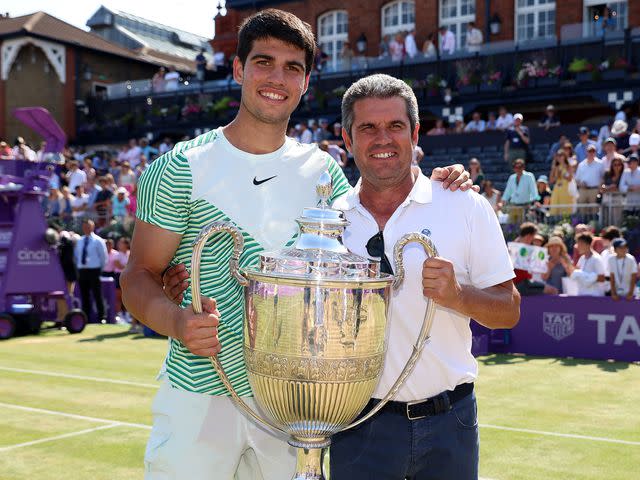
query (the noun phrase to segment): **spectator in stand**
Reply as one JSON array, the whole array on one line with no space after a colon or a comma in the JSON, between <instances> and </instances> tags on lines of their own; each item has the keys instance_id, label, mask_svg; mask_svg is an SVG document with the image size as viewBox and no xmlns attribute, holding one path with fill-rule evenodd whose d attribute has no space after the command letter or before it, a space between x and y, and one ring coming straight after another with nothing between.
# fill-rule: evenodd
<instances>
[{"instance_id":1,"label":"spectator in stand","mask_svg":"<svg viewBox=\"0 0 640 480\"><path fill-rule=\"evenodd\" d=\"M454 124L452 128L452 133L457 134L465 133L464 132L465 127L464 122L462 115L456 115Z\"/></svg>"},{"instance_id":2,"label":"spectator in stand","mask_svg":"<svg viewBox=\"0 0 640 480\"><path fill-rule=\"evenodd\" d=\"M36 153L27 145L22 137L19 136L15 138L14 147L12 152L15 159L18 160L37 161Z\"/></svg>"},{"instance_id":3,"label":"spectator in stand","mask_svg":"<svg viewBox=\"0 0 640 480\"><path fill-rule=\"evenodd\" d=\"M120 162L116 157L111 157L109 161L109 164L108 173L117 185L118 181L119 183L121 169Z\"/></svg>"},{"instance_id":4,"label":"spectator in stand","mask_svg":"<svg viewBox=\"0 0 640 480\"><path fill-rule=\"evenodd\" d=\"M152 85L152 93L161 93L165 91L165 87L166 83L165 78L167 72L164 67L160 67L156 73L153 76L151 81Z\"/></svg>"},{"instance_id":5,"label":"spectator in stand","mask_svg":"<svg viewBox=\"0 0 640 480\"><path fill-rule=\"evenodd\" d=\"M514 161L513 166L514 172L509 178L503 196L503 200L509 207L509 217L510 223L517 223L523 219L525 212L530 208L531 204L539 199L534 175L525 170L525 163L523 159L519 158Z\"/></svg>"},{"instance_id":6,"label":"spectator in stand","mask_svg":"<svg viewBox=\"0 0 640 480\"><path fill-rule=\"evenodd\" d=\"M382 39L379 45L379 56L380 58L389 57L390 55L390 46L391 40L390 35L386 34Z\"/></svg>"},{"instance_id":7,"label":"spectator in stand","mask_svg":"<svg viewBox=\"0 0 640 480\"><path fill-rule=\"evenodd\" d=\"M102 189L102 188L99 184L95 179L91 180L88 179L87 183L84 186L85 193L88 195L88 210L92 212L94 208L94 204L96 200L97 196Z\"/></svg>"},{"instance_id":8,"label":"spectator in stand","mask_svg":"<svg viewBox=\"0 0 640 480\"><path fill-rule=\"evenodd\" d=\"M513 163L515 159L524 159L528 157L528 148L530 141L529 129L526 126L522 125L523 119L523 115L517 112L513 117L514 122L512 127L506 130L506 138L504 146L504 160L509 163Z\"/></svg>"},{"instance_id":9,"label":"spectator in stand","mask_svg":"<svg viewBox=\"0 0 640 480\"><path fill-rule=\"evenodd\" d=\"M73 160L69 162L69 169L66 175L66 180L67 180L70 191L75 192L77 187L85 184L87 180L87 176L85 172L79 169L79 165L77 160Z\"/></svg>"},{"instance_id":10,"label":"spectator in stand","mask_svg":"<svg viewBox=\"0 0 640 480\"><path fill-rule=\"evenodd\" d=\"M615 158L619 158L625 162L625 157L617 152L617 141L612 137L608 137L605 141L603 145L604 155L601 160L605 169L605 170L609 170L610 166L612 162Z\"/></svg>"},{"instance_id":11,"label":"spectator in stand","mask_svg":"<svg viewBox=\"0 0 640 480\"><path fill-rule=\"evenodd\" d=\"M437 57L437 52L435 44L435 35L432 31L427 37L427 38L423 44L422 48L422 52L425 58L429 59Z\"/></svg>"},{"instance_id":12,"label":"spectator in stand","mask_svg":"<svg viewBox=\"0 0 640 480\"><path fill-rule=\"evenodd\" d=\"M137 139L133 138L129 140L128 147L124 153L122 154L120 159L122 163L128 162L131 167L134 168L137 166L142 150L140 146L138 146Z\"/></svg>"},{"instance_id":13,"label":"spectator in stand","mask_svg":"<svg viewBox=\"0 0 640 480\"><path fill-rule=\"evenodd\" d=\"M314 142L319 143L324 140L329 140L332 135L329 129L329 121L325 118L320 118L318 124L319 122L319 127L314 134Z\"/></svg>"},{"instance_id":14,"label":"spectator in stand","mask_svg":"<svg viewBox=\"0 0 640 480\"><path fill-rule=\"evenodd\" d=\"M633 301L635 288L638 276L638 266L634 257L628 253L628 246L626 240L622 238L617 238L611 243L616 255L608 257L608 266L610 274L611 295L614 301L622 298Z\"/></svg>"},{"instance_id":15,"label":"spectator in stand","mask_svg":"<svg viewBox=\"0 0 640 480\"><path fill-rule=\"evenodd\" d=\"M47 144L46 141L41 141L40 144L40 148L36 153L36 161L41 162L46 160L46 148Z\"/></svg>"},{"instance_id":16,"label":"spectator in stand","mask_svg":"<svg viewBox=\"0 0 640 480\"><path fill-rule=\"evenodd\" d=\"M205 81L206 77L206 72L207 62L206 58L204 54L206 49L202 48L199 53L195 58L196 66L196 72L197 80L201 83Z\"/></svg>"},{"instance_id":17,"label":"spectator in stand","mask_svg":"<svg viewBox=\"0 0 640 480\"><path fill-rule=\"evenodd\" d=\"M91 158L87 157L85 157L83 161L83 171L85 172L87 179L87 181L92 182L90 181L95 181L96 177L97 176L96 171L93 167L93 162Z\"/></svg>"},{"instance_id":18,"label":"spectator in stand","mask_svg":"<svg viewBox=\"0 0 640 480\"><path fill-rule=\"evenodd\" d=\"M327 53L323 50L322 45L316 45L316 54L314 62L314 69L319 72L325 71L329 57Z\"/></svg>"},{"instance_id":19,"label":"spectator in stand","mask_svg":"<svg viewBox=\"0 0 640 480\"><path fill-rule=\"evenodd\" d=\"M342 127L341 123L337 122L333 124L333 132L331 136L331 138L329 138L330 143L338 145L342 147L344 147L344 141L342 137Z\"/></svg>"},{"instance_id":20,"label":"spectator in stand","mask_svg":"<svg viewBox=\"0 0 640 480\"><path fill-rule=\"evenodd\" d=\"M590 225L580 223L576 225L574 229L574 238L583 233L587 233L591 235L593 239L592 247L596 252L601 253L604 249L604 243L601 237L594 236L595 229ZM574 247L571 255L572 257L573 264L576 265L580 257L580 255L576 245L574 243Z\"/></svg>"},{"instance_id":21,"label":"spectator in stand","mask_svg":"<svg viewBox=\"0 0 640 480\"><path fill-rule=\"evenodd\" d=\"M82 309L89 319L92 317L92 305L91 296L95 302L98 321L105 318L104 305L100 280L100 274L107 260L106 247L103 239L102 239L94 233L95 226L92 220L86 219L82 223L82 230L84 235L76 242L74 251L75 263L78 271L79 279L78 283L80 288L82 304Z\"/></svg>"},{"instance_id":22,"label":"spectator in stand","mask_svg":"<svg viewBox=\"0 0 640 480\"><path fill-rule=\"evenodd\" d=\"M538 126L547 130L554 127L560 126L560 122L556 114L554 105L551 104L546 107L545 114L539 122Z\"/></svg>"},{"instance_id":23,"label":"spectator in stand","mask_svg":"<svg viewBox=\"0 0 640 480\"><path fill-rule=\"evenodd\" d=\"M114 194L112 187L112 178L110 174L99 178L99 184L101 189L97 194L93 205L96 215L96 224L100 229L107 224L110 219L110 216L112 209L111 201Z\"/></svg>"},{"instance_id":24,"label":"spectator in stand","mask_svg":"<svg viewBox=\"0 0 640 480\"><path fill-rule=\"evenodd\" d=\"M328 153L334 158L339 165L343 168L347 165L347 156L346 151L337 145L331 144L326 140L321 140L318 145L320 149Z\"/></svg>"},{"instance_id":25,"label":"spectator in stand","mask_svg":"<svg viewBox=\"0 0 640 480\"><path fill-rule=\"evenodd\" d=\"M549 187L549 183L548 179L546 175L540 175L537 180L536 184L539 198L535 203L534 201L534 206L538 211L541 215L537 217L542 221L546 215L546 211L544 207L550 206L551 197L552 193Z\"/></svg>"},{"instance_id":26,"label":"spectator in stand","mask_svg":"<svg viewBox=\"0 0 640 480\"><path fill-rule=\"evenodd\" d=\"M352 69L353 59L355 55L353 49L352 49L349 41L344 41L340 55L342 69L348 71Z\"/></svg>"},{"instance_id":27,"label":"spectator in stand","mask_svg":"<svg viewBox=\"0 0 640 480\"><path fill-rule=\"evenodd\" d=\"M562 279L569 276L573 269L573 265L566 246L562 238L556 236L552 236L547 243L546 246L548 252L547 271L542 277L546 284L556 289L558 293L563 293Z\"/></svg>"},{"instance_id":28,"label":"spectator in stand","mask_svg":"<svg viewBox=\"0 0 640 480\"><path fill-rule=\"evenodd\" d=\"M601 126L599 130L598 135L596 142L598 149L598 151L602 151L604 141L611 136L611 128L614 121L613 118L610 118L607 123Z\"/></svg>"},{"instance_id":29,"label":"spectator in stand","mask_svg":"<svg viewBox=\"0 0 640 480\"><path fill-rule=\"evenodd\" d=\"M580 255L576 269L571 272L570 276L578 284L578 295L591 296L604 296L605 292L605 271L601 256L592 248L593 236L589 233L582 233L576 236L576 247Z\"/></svg>"},{"instance_id":30,"label":"spectator in stand","mask_svg":"<svg viewBox=\"0 0 640 480\"><path fill-rule=\"evenodd\" d=\"M497 125L497 120L495 112L489 112L488 117L488 121L487 119L485 130L488 131L493 131L498 130Z\"/></svg>"},{"instance_id":31,"label":"spectator in stand","mask_svg":"<svg viewBox=\"0 0 640 480\"><path fill-rule=\"evenodd\" d=\"M629 148L629 140L628 125L625 121L621 120L616 120L613 124L611 131L611 135L616 141L618 151L623 151Z\"/></svg>"},{"instance_id":32,"label":"spectator in stand","mask_svg":"<svg viewBox=\"0 0 640 480\"><path fill-rule=\"evenodd\" d=\"M629 140L629 148L624 151L624 155L628 156L632 154L639 154L640 156L640 134L638 133L634 133L630 135Z\"/></svg>"},{"instance_id":33,"label":"spectator in stand","mask_svg":"<svg viewBox=\"0 0 640 480\"><path fill-rule=\"evenodd\" d=\"M146 158L149 164L159 155L159 150L154 147L150 145L149 141L145 136L139 140L138 144L141 150L141 152Z\"/></svg>"},{"instance_id":34,"label":"spectator in stand","mask_svg":"<svg viewBox=\"0 0 640 480\"><path fill-rule=\"evenodd\" d=\"M100 276L114 278L114 283L116 275L114 261L118 256L118 252L114 247L114 240L111 238L106 238L105 241L106 252L107 254L106 261ZM122 310L121 301L121 291L119 295L117 282L116 285L115 305L113 307L116 313L115 316L116 323L122 323L121 310Z\"/></svg>"},{"instance_id":35,"label":"spectator in stand","mask_svg":"<svg viewBox=\"0 0 640 480\"><path fill-rule=\"evenodd\" d=\"M472 115L472 120L468 123L464 129L465 132L484 132L486 127L485 121L481 118L481 114L476 110Z\"/></svg>"},{"instance_id":36,"label":"spectator in stand","mask_svg":"<svg viewBox=\"0 0 640 480\"><path fill-rule=\"evenodd\" d=\"M46 217L54 221L58 220L64 208L63 200L63 196L61 192L56 188L49 188L49 195L43 199L42 207Z\"/></svg>"},{"instance_id":37,"label":"spectator in stand","mask_svg":"<svg viewBox=\"0 0 640 480\"><path fill-rule=\"evenodd\" d=\"M406 55L410 58L414 58L418 54L418 50L415 38L415 34L416 32L414 27L407 34L404 39L404 47Z\"/></svg>"},{"instance_id":38,"label":"spectator in stand","mask_svg":"<svg viewBox=\"0 0 640 480\"><path fill-rule=\"evenodd\" d=\"M165 91L170 92L175 92L178 88L179 83L180 75L176 70L174 66L169 67L169 71L165 74L164 78L165 84Z\"/></svg>"},{"instance_id":39,"label":"spectator in stand","mask_svg":"<svg viewBox=\"0 0 640 480\"><path fill-rule=\"evenodd\" d=\"M299 135L299 139L300 143L306 144L310 144L313 143L313 132L309 129L306 121L302 121L299 125L300 125L300 129L298 133Z\"/></svg>"},{"instance_id":40,"label":"spectator in stand","mask_svg":"<svg viewBox=\"0 0 640 480\"><path fill-rule=\"evenodd\" d=\"M496 121L496 127L498 130L505 131L512 127L514 122L513 115L507 111L506 106L501 106L499 109L499 115Z\"/></svg>"},{"instance_id":41,"label":"spectator in stand","mask_svg":"<svg viewBox=\"0 0 640 480\"><path fill-rule=\"evenodd\" d=\"M467 24L466 48L468 52L473 53L480 52L484 40L481 30L477 28L475 22L472 21Z\"/></svg>"},{"instance_id":42,"label":"spectator in stand","mask_svg":"<svg viewBox=\"0 0 640 480\"><path fill-rule=\"evenodd\" d=\"M566 143L568 142L568 139L565 134L560 135L560 136L558 141L552 144L548 153L547 157L547 161L548 161L550 165L551 163L554 159L559 149L563 148Z\"/></svg>"},{"instance_id":43,"label":"spectator in stand","mask_svg":"<svg viewBox=\"0 0 640 480\"><path fill-rule=\"evenodd\" d=\"M64 225L70 225L73 215L73 208L72 203L75 198L71 192L68 186L64 186L61 188L62 198L62 209L60 213L60 218Z\"/></svg>"},{"instance_id":44,"label":"spectator in stand","mask_svg":"<svg viewBox=\"0 0 640 480\"><path fill-rule=\"evenodd\" d=\"M14 157L11 147L4 141L0 141L0 160L6 160L13 159Z\"/></svg>"},{"instance_id":45,"label":"spectator in stand","mask_svg":"<svg viewBox=\"0 0 640 480\"><path fill-rule=\"evenodd\" d=\"M444 121L441 119L436 119L436 122L434 127L427 131L427 135L431 136L444 135L446 134L446 130L444 126Z\"/></svg>"},{"instance_id":46,"label":"spectator in stand","mask_svg":"<svg viewBox=\"0 0 640 480\"><path fill-rule=\"evenodd\" d=\"M130 254L130 240L126 237L122 237L118 239L117 246L117 256L114 263L115 265L116 279L116 293L119 298L120 312L121 317L123 317L132 323L128 333L142 333L143 328L139 321L132 317L129 312L125 311L121 301L122 295L120 283L120 276L128 262Z\"/></svg>"},{"instance_id":47,"label":"spectator in stand","mask_svg":"<svg viewBox=\"0 0 640 480\"><path fill-rule=\"evenodd\" d=\"M394 37L389 44L389 50L392 61L396 62L400 62L404 57L404 40L401 33L397 33Z\"/></svg>"},{"instance_id":48,"label":"spectator in stand","mask_svg":"<svg viewBox=\"0 0 640 480\"><path fill-rule=\"evenodd\" d=\"M596 158L596 145L594 143L587 145L587 157L579 163L575 177L578 190L578 204L596 203L598 195L604 179L605 169L603 162ZM580 213L593 215L597 213L599 207L580 207L578 211Z\"/></svg>"},{"instance_id":49,"label":"spectator in stand","mask_svg":"<svg viewBox=\"0 0 640 480\"><path fill-rule=\"evenodd\" d=\"M147 161L147 157L142 153L141 152L139 162L137 166L134 171L137 178L140 178L143 172L147 169L149 165Z\"/></svg>"},{"instance_id":50,"label":"spectator in stand","mask_svg":"<svg viewBox=\"0 0 640 480\"><path fill-rule=\"evenodd\" d=\"M128 161L124 161L121 166L118 185L122 187L126 187L129 192L137 182L137 178Z\"/></svg>"},{"instance_id":51,"label":"spectator in stand","mask_svg":"<svg viewBox=\"0 0 640 480\"><path fill-rule=\"evenodd\" d=\"M88 208L89 198L88 194L85 193L83 185L77 185L75 191L75 195L71 201L72 213L72 217L77 220L85 217Z\"/></svg>"},{"instance_id":52,"label":"spectator in stand","mask_svg":"<svg viewBox=\"0 0 640 480\"><path fill-rule=\"evenodd\" d=\"M563 150L559 150L552 166L549 179L553 187L552 193L550 199L551 208L549 212L551 216L566 215L571 215L574 211L575 198L570 190L570 185L574 177L572 168L570 167L566 154ZM562 207L553 207L557 205L562 205Z\"/></svg>"},{"instance_id":53,"label":"spectator in stand","mask_svg":"<svg viewBox=\"0 0 640 480\"><path fill-rule=\"evenodd\" d=\"M637 215L640 211L640 172L638 169L639 158L637 154L632 154L627 159L629 168L623 172L620 182L620 191L626 194L626 200L624 213L628 215Z\"/></svg>"},{"instance_id":54,"label":"spectator in stand","mask_svg":"<svg viewBox=\"0 0 640 480\"><path fill-rule=\"evenodd\" d=\"M502 195L500 191L494 188L491 180L484 180L482 187L482 191L481 195L486 198L489 203L497 214L501 211L502 207Z\"/></svg>"},{"instance_id":55,"label":"spectator in stand","mask_svg":"<svg viewBox=\"0 0 640 480\"><path fill-rule=\"evenodd\" d=\"M563 149L567 157L569 165L571 166L573 174L574 173L575 173L577 168L578 162L577 158L574 151L573 146L570 142L566 142L564 145Z\"/></svg>"},{"instance_id":56,"label":"spectator in stand","mask_svg":"<svg viewBox=\"0 0 640 480\"><path fill-rule=\"evenodd\" d=\"M448 27L444 25L442 25L439 30L440 32L438 44L439 46L439 51L441 56L446 55L451 55L455 52L456 46L456 41L454 33L450 31Z\"/></svg>"},{"instance_id":57,"label":"spectator in stand","mask_svg":"<svg viewBox=\"0 0 640 480\"><path fill-rule=\"evenodd\" d=\"M617 157L611 161L609 170L605 172L602 186L601 191L602 193L611 192L619 192L620 181L624 172L625 165L624 164L623 158Z\"/></svg>"},{"instance_id":58,"label":"spectator in stand","mask_svg":"<svg viewBox=\"0 0 640 480\"><path fill-rule=\"evenodd\" d=\"M582 162L587 156L587 148L590 144L596 146L596 143L589 139L589 129L583 125L579 130L579 137L580 141L575 145L574 150L578 163Z\"/></svg>"},{"instance_id":59,"label":"spectator in stand","mask_svg":"<svg viewBox=\"0 0 640 480\"><path fill-rule=\"evenodd\" d=\"M413 149L412 161L412 165L415 166L419 167L420 163L424 160L425 154L421 146L416 144Z\"/></svg>"},{"instance_id":60,"label":"spectator in stand","mask_svg":"<svg viewBox=\"0 0 640 480\"><path fill-rule=\"evenodd\" d=\"M482 170L481 163L477 158L474 157L469 160L468 168L470 175L470 179L473 183L475 185L481 186L484 181L485 176Z\"/></svg>"},{"instance_id":61,"label":"spectator in stand","mask_svg":"<svg viewBox=\"0 0 640 480\"><path fill-rule=\"evenodd\" d=\"M116 192L115 198L112 199L112 214L113 218L120 223L123 224L125 219L127 215L127 208L130 202L128 197L129 195L127 189L123 187L119 187Z\"/></svg>"},{"instance_id":62,"label":"spectator in stand","mask_svg":"<svg viewBox=\"0 0 640 480\"><path fill-rule=\"evenodd\" d=\"M159 145L158 152L159 155L162 155L172 149L174 145L170 138L169 137L165 137L162 143Z\"/></svg>"},{"instance_id":63,"label":"spectator in stand","mask_svg":"<svg viewBox=\"0 0 640 480\"><path fill-rule=\"evenodd\" d=\"M615 251L612 245L612 243L615 239L623 237L622 236L620 229L614 225L610 225L603 230L600 237L603 247L603 249L600 254L603 260L605 268L605 274L608 278L610 272L608 264L608 260L611 256L615 256Z\"/></svg>"}]
</instances>

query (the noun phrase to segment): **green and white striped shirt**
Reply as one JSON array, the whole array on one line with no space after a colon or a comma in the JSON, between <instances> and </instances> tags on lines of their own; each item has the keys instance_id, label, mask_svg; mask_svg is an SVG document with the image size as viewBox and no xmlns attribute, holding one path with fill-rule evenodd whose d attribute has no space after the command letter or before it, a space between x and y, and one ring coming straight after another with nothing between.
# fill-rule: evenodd
<instances>
[{"instance_id":1,"label":"green and white striped shirt","mask_svg":"<svg viewBox=\"0 0 640 480\"><path fill-rule=\"evenodd\" d=\"M288 137L280 149L269 154L255 155L241 151L228 142L219 128L187 142L182 142L152 163L144 173L139 181L137 215L140 220L183 235L172 262L183 263L191 269L191 244L204 226L213 221L232 222L243 234L245 245L240 261L240 267L256 265L263 250L276 250L292 244L297 234L296 219L304 207L317 205L315 185L320 175L328 169L333 179L334 192L332 200L347 192L350 187L339 166L329 155L319 150L316 145L303 145ZM203 251L201 266L201 294L216 299L223 325L218 329L222 349L219 357L236 391L242 396L251 396L242 353L244 306L242 287L230 276L228 262L233 250L232 236L222 234L212 238ZM171 339L166 361L166 370L172 386L189 391L214 395L228 394L207 358L194 355L177 339ZM190 287L184 294L183 308L190 305L192 294Z\"/></svg>"}]
</instances>

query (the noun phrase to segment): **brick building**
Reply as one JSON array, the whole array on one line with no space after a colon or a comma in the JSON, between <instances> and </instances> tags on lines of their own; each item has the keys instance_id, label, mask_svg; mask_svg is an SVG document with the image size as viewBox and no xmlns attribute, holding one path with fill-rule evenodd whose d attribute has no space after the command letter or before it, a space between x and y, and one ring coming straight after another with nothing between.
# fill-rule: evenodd
<instances>
[{"instance_id":1,"label":"brick building","mask_svg":"<svg viewBox=\"0 0 640 480\"><path fill-rule=\"evenodd\" d=\"M474 20L484 34L485 42L512 41L520 43L541 39L559 38L563 36L587 36L593 33L597 19L601 16L606 6L610 9L613 21L612 30L619 30L640 26L640 1L636 0L393 0L282 0L278 1L260 0L226 0L227 15L216 17L216 35L212 43L216 50L222 50L229 56L235 51L237 27L245 17L260 9L270 7L279 8L294 13L312 26L323 49L334 61L344 42L348 40L355 50L359 39L367 38L366 47L362 54L369 56L377 55L381 38L386 34L416 29L416 40L420 47L429 34L436 31L440 25L447 25L456 35L457 48L465 47L466 24Z\"/></svg>"},{"instance_id":2,"label":"brick building","mask_svg":"<svg viewBox=\"0 0 640 480\"><path fill-rule=\"evenodd\" d=\"M151 55L144 51L134 51L112 43L96 35L77 28L43 12L12 18L0 16L0 45L1 59L0 82L0 137L9 141L19 135L24 136L28 142L35 143L40 139L12 115L14 109L20 107L40 106L48 109L72 141L75 136L77 124L82 113L84 101L110 84L131 80L151 78L159 66L177 65L180 70L195 71L195 61L168 55Z\"/></svg>"}]
</instances>

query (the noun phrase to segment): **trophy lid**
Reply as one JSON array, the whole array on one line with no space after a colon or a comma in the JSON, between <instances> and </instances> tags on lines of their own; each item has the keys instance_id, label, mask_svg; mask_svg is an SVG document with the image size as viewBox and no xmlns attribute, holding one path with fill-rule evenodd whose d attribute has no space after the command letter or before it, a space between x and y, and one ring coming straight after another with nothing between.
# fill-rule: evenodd
<instances>
[{"instance_id":1,"label":"trophy lid","mask_svg":"<svg viewBox=\"0 0 640 480\"><path fill-rule=\"evenodd\" d=\"M265 274L274 274L279 277L342 280L351 280L381 278L380 274L379 261L366 258L349 252L342 242L342 237L345 227L349 224L342 211L330 208L328 201L333 191L331 175L325 171L320 177L316 186L316 191L320 200L317 207L304 208L302 216L296 219L299 229L299 234L295 244L291 247L271 252L263 252L260 256L259 272Z\"/></svg>"}]
</instances>

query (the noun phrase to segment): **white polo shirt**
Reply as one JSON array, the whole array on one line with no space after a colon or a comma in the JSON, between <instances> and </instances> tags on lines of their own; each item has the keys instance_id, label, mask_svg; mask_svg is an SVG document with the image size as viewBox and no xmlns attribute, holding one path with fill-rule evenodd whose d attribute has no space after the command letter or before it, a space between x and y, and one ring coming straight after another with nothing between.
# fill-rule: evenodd
<instances>
[{"instance_id":1,"label":"white polo shirt","mask_svg":"<svg viewBox=\"0 0 640 480\"><path fill-rule=\"evenodd\" d=\"M440 256L453 262L457 279L462 284L484 289L514 278L513 268L497 218L492 208L484 198L474 192L451 192L420 174L407 198L397 209L388 221L383 232L386 254L394 269L393 249L396 242L406 233L423 232L431 237ZM474 381L477 376L477 364L471 353L472 336L469 325L469 318L448 309L437 307L429 340L413 372L395 399L404 402L432 397L443 391L453 389L460 384ZM373 397L382 398L394 383L410 355L422 324L428 301L422 293L422 266L426 256L420 244L410 244L404 248L405 279L400 289L392 294L390 305L390 325L387 354L383 374ZM334 202L334 207L343 210L350 224L344 233L344 243L352 252L370 258L365 247L368 240L379 231L374 217L359 203L360 180L355 188Z\"/></svg>"}]
</instances>

